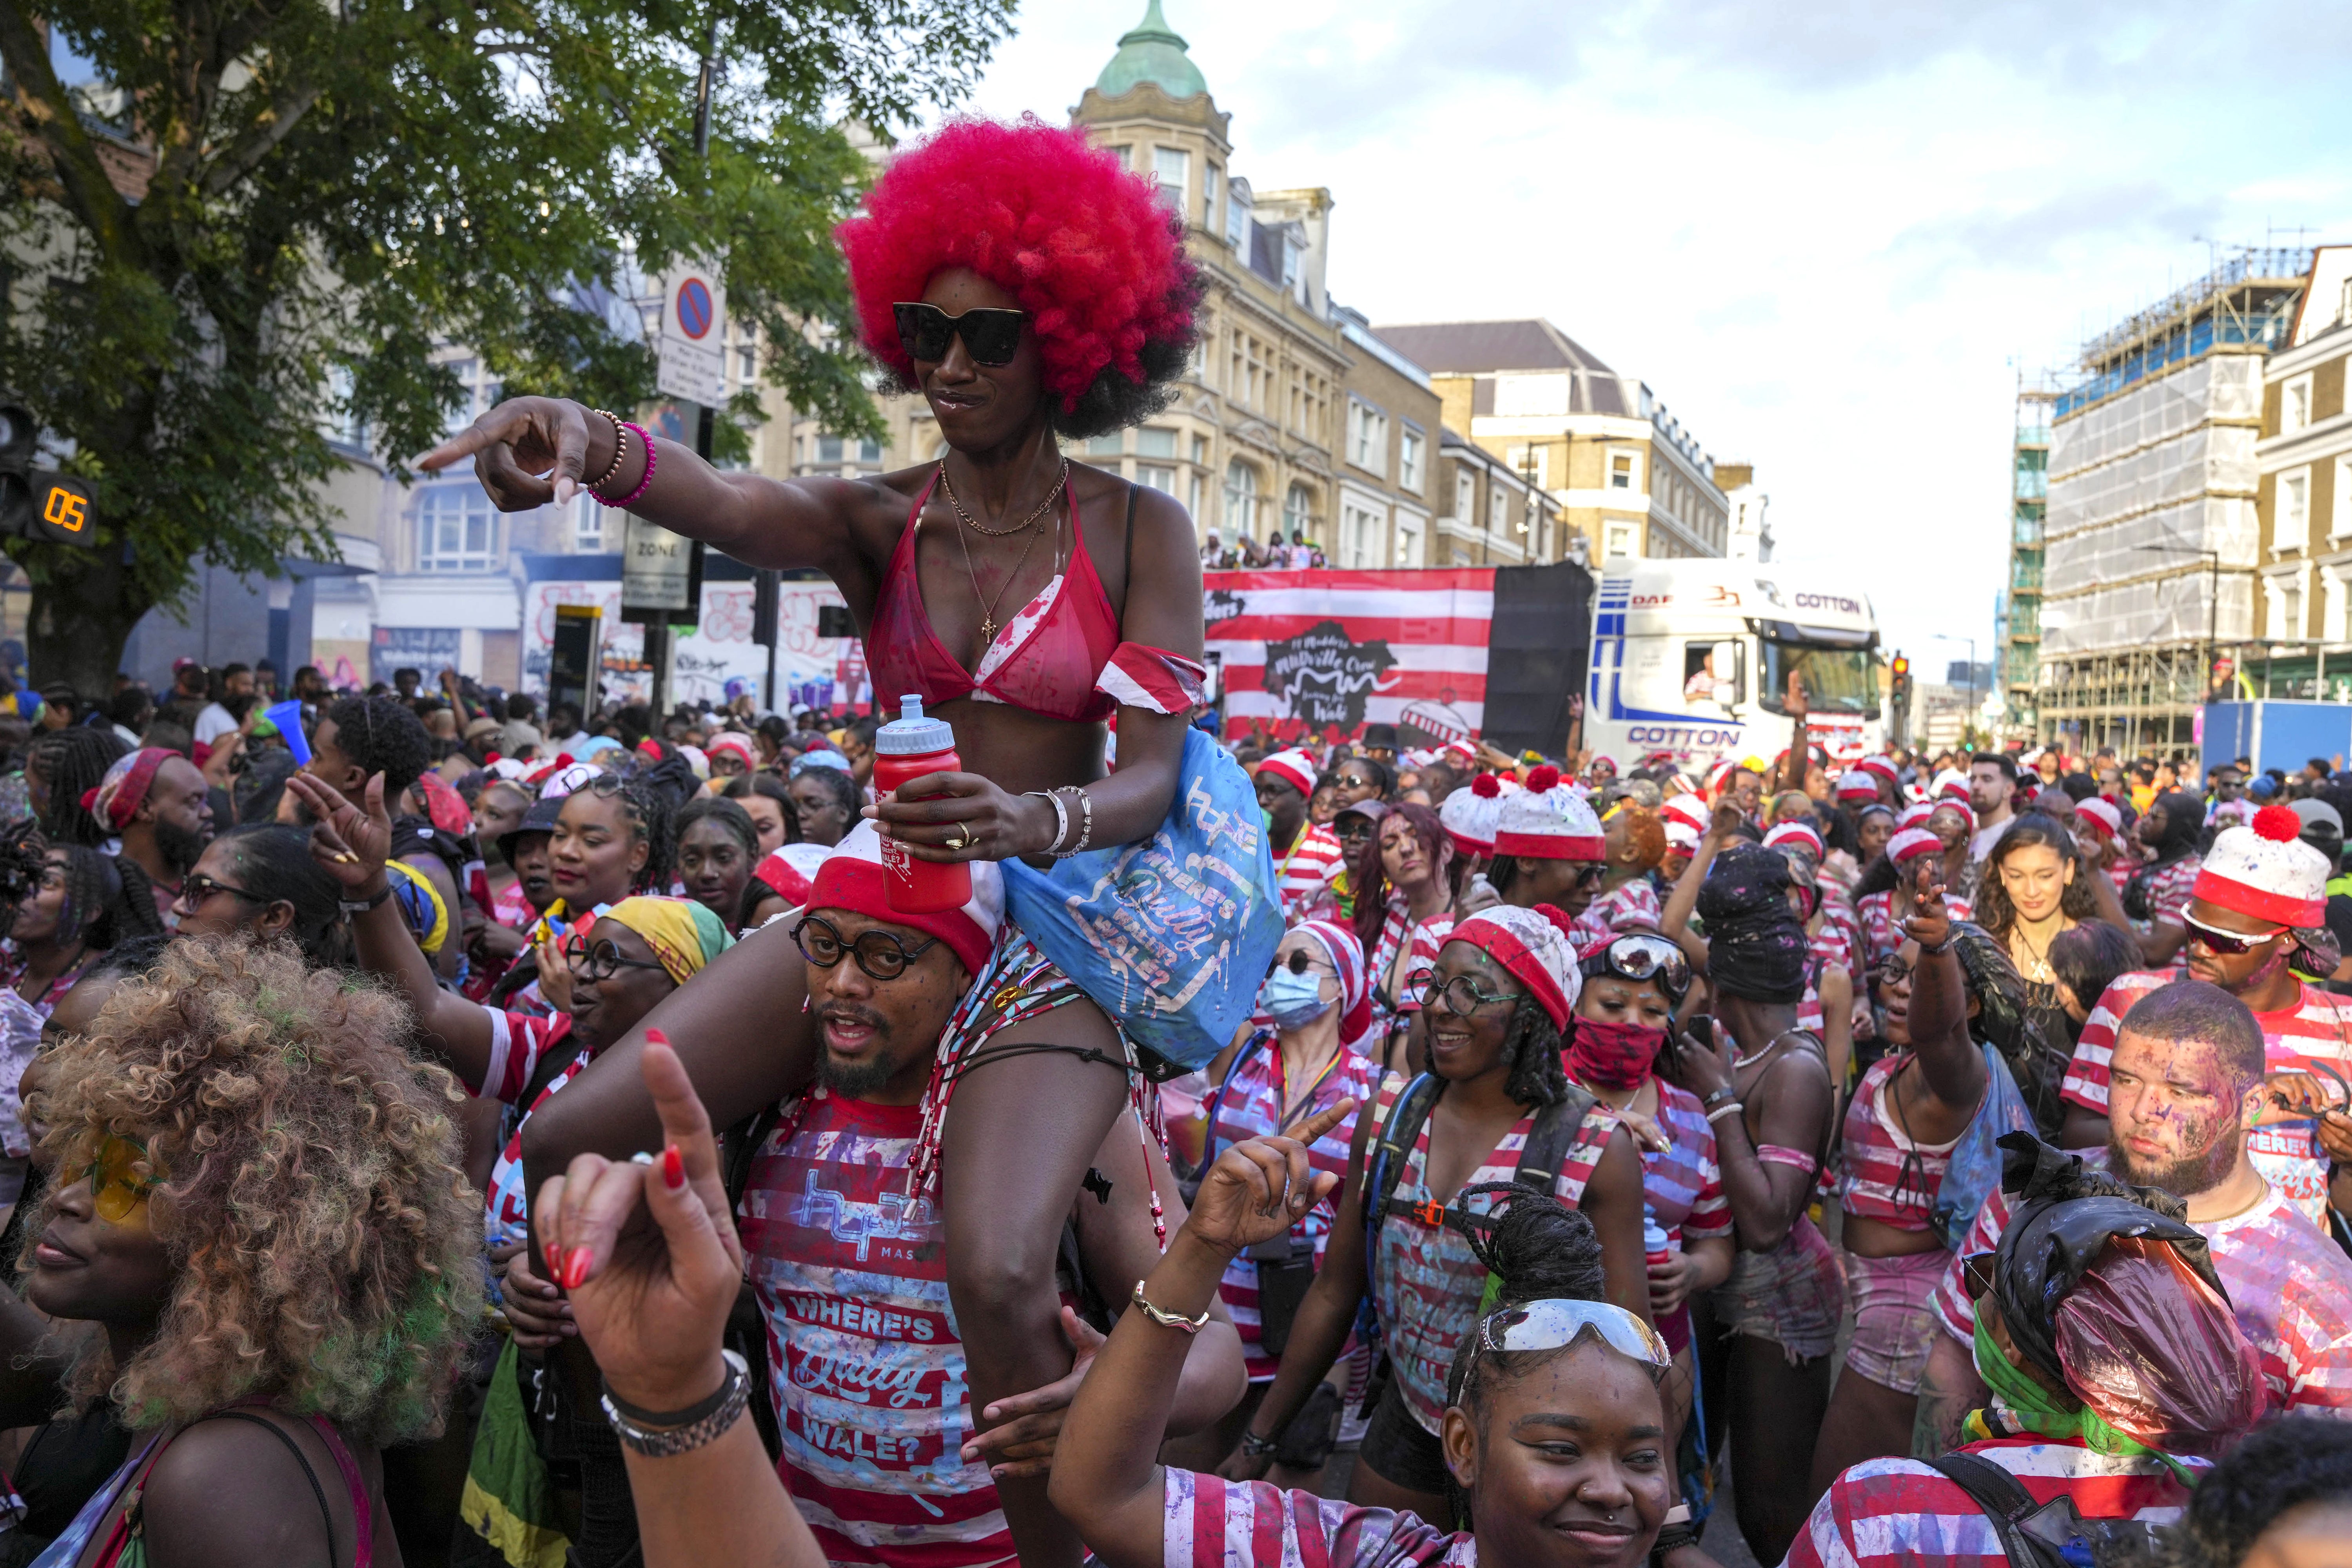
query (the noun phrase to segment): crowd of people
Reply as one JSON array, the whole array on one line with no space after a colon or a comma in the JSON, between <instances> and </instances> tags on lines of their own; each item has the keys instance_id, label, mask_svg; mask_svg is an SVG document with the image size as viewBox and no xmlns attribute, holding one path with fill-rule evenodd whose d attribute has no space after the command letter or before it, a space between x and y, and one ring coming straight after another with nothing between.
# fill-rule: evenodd
<instances>
[{"instance_id":1,"label":"crowd of people","mask_svg":"<svg viewBox=\"0 0 2352 1568\"><path fill-rule=\"evenodd\" d=\"M96 716L62 697L0 721L22 777L0 845L10 924L0 998L0 1241L21 1287L2 1308L0 1563L925 1564L1706 1564L1714 1514L1764 1563L2309 1563L2352 1534L2352 1010L2336 919L2349 778L2169 775L2056 754L1832 758L1810 742L1798 684L1789 750L1774 760L1518 756L1396 731L1213 737L1193 523L1171 499L1060 455L1156 409L1192 351L1197 284L1155 194L1072 134L959 122L894 162L841 237L877 363L930 402L946 455L870 482L723 472L621 417L551 397L509 400L422 461L472 465L502 508L593 494L761 567L821 569L841 586L897 719L554 706L413 670L366 693L188 667L160 706L132 687Z\"/></svg>"}]
</instances>

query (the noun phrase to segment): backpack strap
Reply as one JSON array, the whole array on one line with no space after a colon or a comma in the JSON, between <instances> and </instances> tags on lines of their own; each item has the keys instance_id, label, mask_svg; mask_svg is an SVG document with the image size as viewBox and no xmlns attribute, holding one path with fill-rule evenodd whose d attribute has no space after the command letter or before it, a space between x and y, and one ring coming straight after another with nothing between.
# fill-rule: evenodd
<instances>
[{"instance_id":1,"label":"backpack strap","mask_svg":"<svg viewBox=\"0 0 2352 1568\"><path fill-rule=\"evenodd\" d=\"M2023 1531L2023 1523L2041 1509L2020 1480L2004 1468L1977 1455L1953 1451L1924 1462L1959 1487L1989 1518L2013 1568L2065 1568L2065 1561L2057 1551Z\"/></svg>"},{"instance_id":2,"label":"backpack strap","mask_svg":"<svg viewBox=\"0 0 2352 1568\"><path fill-rule=\"evenodd\" d=\"M1553 1192L1555 1182L1580 1134L1583 1120L1597 1102L1595 1096L1571 1080L1562 1099L1538 1111L1515 1170L1514 1182L1547 1194Z\"/></svg>"},{"instance_id":3,"label":"backpack strap","mask_svg":"<svg viewBox=\"0 0 2352 1568\"><path fill-rule=\"evenodd\" d=\"M1445 1081L1433 1073L1418 1074L1392 1102L1388 1119L1380 1126L1370 1152L1364 1194L1364 1218L1367 1230L1366 1263L1369 1271L1383 1222L1391 1212L1417 1212L1420 1205L1401 1205L1394 1197L1402 1175ZM1436 1218L1423 1223L1437 1224Z\"/></svg>"}]
</instances>

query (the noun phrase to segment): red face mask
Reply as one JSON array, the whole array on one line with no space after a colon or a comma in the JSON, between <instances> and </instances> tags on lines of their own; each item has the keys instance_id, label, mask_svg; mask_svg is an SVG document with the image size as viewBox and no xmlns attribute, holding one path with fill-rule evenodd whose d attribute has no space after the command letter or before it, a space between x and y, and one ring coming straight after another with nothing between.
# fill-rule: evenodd
<instances>
[{"instance_id":1,"label":"red face mask","mask_svg":"<svg viewBox=\"0 0 2352 1568\"><path fill-rule=\"evenodd\" d=\"M1578 1016L1574 1021L1574 1037L1566 1052L1566 1067L1570 1077L1591 1088L1609 1089L1636 1089L1649 1074L1665 1038L1665 1030L1626 1022Z\"/></svg>"}]
</instances>

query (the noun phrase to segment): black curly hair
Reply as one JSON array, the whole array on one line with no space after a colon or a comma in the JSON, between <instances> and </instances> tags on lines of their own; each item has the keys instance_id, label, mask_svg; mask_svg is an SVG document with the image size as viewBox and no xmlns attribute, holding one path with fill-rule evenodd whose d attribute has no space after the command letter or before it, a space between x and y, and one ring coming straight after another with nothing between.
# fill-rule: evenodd
<instances>
[{"instance_id":1,"label":"black curly hair","mask_svg":"<svg viewBox=\"0 0 2352 1568\"><path fill-rule=\"evenodd\" d=\"M335 746L365 774L383 773L386 808L396 809L398 799L434 762L434 744L424 724L405 702L393 696L354 696L341 699L328 707L321 719L336 725Z\"/></svg>"},{"instance_id":2,"label":"black curly hair","mask_svg":"<svg viewBox=\"0 0 2352 1568\"><path fill-rule=\"evenodd\" d=\"M1147 337L1137 352L1143 380L1129 379L1114 365L1105 365L1070 410L1055 409L1052 422L1056 434L1065 440L1085 440L1138 424L1164 411L1181 395L1183 377L1201 341L1198 307L1206 294L1206 276L1188 264L1181 268L1180 284L1169 295L1172 307L1182 313L1183 328L1169 335Z\"/></svg>"},{"instance_id":3,"label":"black curly hair","mask_svg":"<svg viewBox=\"0 0 2352 1568\"><path fill-rule=\"evenodd\" d=\"M617 802L638 840L647 847L647 858L632 887L635 893L667 894L675 875L677 835L676 812L669 791L639 776L606 773L591 780L574 794L585 794Z\"/></svg>"},{"instance_id":4,"label":"black curly hair","mask_svg":"<svg viewBox=\"0 0 2352 1568\"><path fill-rule=\"evenodd\" d=\"M2245 1559L2262 1534L2286 1513L2309 1504L2352 1505L2352 1423L2310 1416L2278 1415L2259 1425L2199 1482L2160 1561L2168 1568L2233 1568Z\"/></svg>"},{"instance_id":5,"label":"black curly hair","mask_svg":"<svg viewBox=\"0 0 2352 1568\"><path fill-rule=\"evenodd\" d=\"M79 845L59 845L51 850L64 858L66 908L60 912L68 925L61 927L58 939L63 944L80 938L91 949L105 950L138 937L168 935L143 873L138 874L135 892L123 871L136 868L136 862Z\"/></svg>"},{"instance_id":6,"label":"black curly hair","mask_svg":"<svg viewBox=\"0 0 2352 1568\"><path fill-rule=\"evenodd\" d=\"M47 788L47 809L39 815L41 830L49 842L101 847L112 833L80 804L84 795L101 783L109 768L132 749L109 728L76 726L37 733L26 748L26 772L39 774Z\"/></svg>"}]
</instances>

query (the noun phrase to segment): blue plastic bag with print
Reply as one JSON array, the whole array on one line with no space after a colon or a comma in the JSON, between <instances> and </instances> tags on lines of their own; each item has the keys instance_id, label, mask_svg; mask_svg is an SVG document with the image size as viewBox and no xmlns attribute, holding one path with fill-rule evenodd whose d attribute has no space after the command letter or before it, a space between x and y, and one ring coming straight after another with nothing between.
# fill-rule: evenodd
<instances>
[{"instance_id":1,"label":"blue plastic bag with print","mask_svg":"<svg viewBox=\"0 0 2352 1568\"><path fill-rule=\"evenodd\" d=\"M1017 860L1003 861L1008 914L1038 948L1093 999L1138 1047L1146 1074L1160 1079L1199 1068L1223 1049L1255 1008L1257 993L1285 929L1266 836L1252 781L1234 759L1198 729L1187 729L1175 799L1166 821L1147 840L1081 852L1042 872Z\"/></svg>"}]
</instances>

